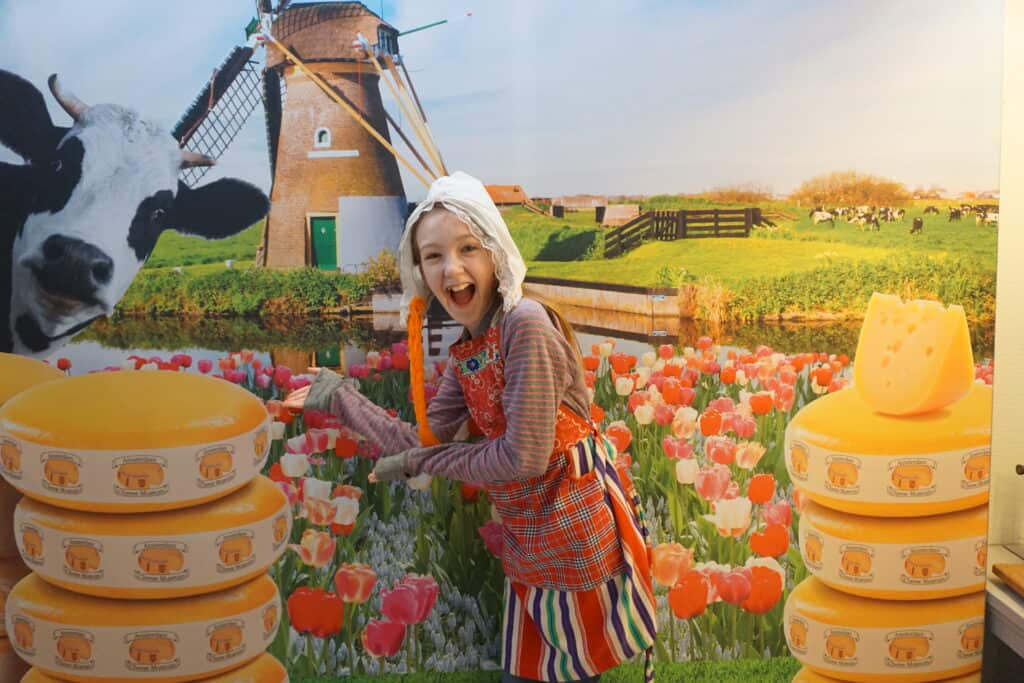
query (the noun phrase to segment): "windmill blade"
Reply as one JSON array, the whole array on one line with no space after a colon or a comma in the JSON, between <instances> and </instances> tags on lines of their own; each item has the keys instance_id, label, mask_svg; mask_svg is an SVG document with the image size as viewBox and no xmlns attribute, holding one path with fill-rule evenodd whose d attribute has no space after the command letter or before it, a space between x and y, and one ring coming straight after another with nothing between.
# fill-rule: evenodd
<instances>
[{"instance_id":1,"label":"windmill blade","mask_svg":"<svg viewBox=\"0 0 1024 683\"><path fill-rule=\"evenodd\" d=\"M182 147L217 159L222 155L241 129L261 99L259 68L249 60L253 54L253 48L240 46L233 49L215 73L214 77L200 91L189 108L174 127L172 134ZM195 185L209 169L209 167L186 168L182 174L184 182L191 187Z\"/></svg>"},{"instance_id":2,"label":"windmill blade","mask_svg":"<svg viewBox=\"0 0 1024 683\"><path fill-rule=\"evenodd\" d=\"M272 178L275 171L277 152L280 135L285 84L280 75L279 71L275 69L268 69L264 72L263 83L263 98L265 117L268 152Z\"/></svg>"}]
</instances>

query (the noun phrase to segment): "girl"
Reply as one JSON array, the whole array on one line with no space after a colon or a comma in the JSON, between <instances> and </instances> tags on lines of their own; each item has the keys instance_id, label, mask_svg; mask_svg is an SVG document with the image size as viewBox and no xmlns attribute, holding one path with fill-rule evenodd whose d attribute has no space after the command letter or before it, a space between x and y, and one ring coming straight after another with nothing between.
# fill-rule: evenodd
<instances>
[{"instance_id":1,"label":"girl","mask_svg":"<svg viewBox=\"0 0 1024 683\"><path fill-rule=\"evenodd\" d=\"M645 681L653 680L651 653L656 627L646 531L638 515L639 501L626 469L613 466L614 449L590 420L590 402L572 328L539 302L523 297L521 286L527 269L502 218L481 182L459 171L434 182L426 198L411 215L399 247L403 320L410 316L410 356L420 436L372 404L335 373L321 370L312 386L288 397L289 406L326 409L394 455L379 458L370 482L412 477L424 472L483 485L502 520L505 603L502 630L502 681L597 681L601 672L645 651ZM432 295L465 330L450 350L450 359L435 398L424 408L419 314ZM470 417L488 439L479 443L449 442Z\"/></svg>"}]
</instances>

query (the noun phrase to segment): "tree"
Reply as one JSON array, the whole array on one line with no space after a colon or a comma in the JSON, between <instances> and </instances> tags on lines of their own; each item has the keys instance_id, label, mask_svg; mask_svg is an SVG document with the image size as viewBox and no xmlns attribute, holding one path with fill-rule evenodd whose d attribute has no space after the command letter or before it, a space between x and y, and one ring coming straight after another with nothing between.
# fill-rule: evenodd
<instances>
[{"instance_id":1,"label":"tree","mask_svg":"<svg viewBox=\"0 0 1024 683\"><path fill-rule=\"evenodd\" d=\"M880 177L859 173L855 171L840 171L817 176L805 182L791 195L791 199L798 201L802 205L816 206L821 205L902 205L910 199L910 194L902 183Z\"/></svg>"}]
</instances>

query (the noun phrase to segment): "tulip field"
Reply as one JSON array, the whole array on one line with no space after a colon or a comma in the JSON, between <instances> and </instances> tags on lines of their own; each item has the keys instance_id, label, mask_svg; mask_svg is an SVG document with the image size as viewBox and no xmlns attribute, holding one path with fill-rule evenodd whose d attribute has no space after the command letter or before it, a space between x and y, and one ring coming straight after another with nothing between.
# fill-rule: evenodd
<instances>
[{"instance_id":1,"label":"tulip field","mask_svg":"<svg viewBox=\"0 0 1024 683\"><path fill-rule=\"evenodd\" d=\"M592 390L592 416L631 467L651 537L659 622L656 662L714 661L788 656L782 625L782 607L790 590L807 576L795 539L802 498L787 477L782 450L785 426L802 407L827 393L846 389L852 369L848 356L817 351L784 355L768 347L724 349L702 336L694 349L663 345L638 357L617 351L613 341L596 344L583 356L587 384ZM131 357L125 367L216 374L257 394L275 419L271 454L265 470L291 500L295 518L289 549L271 570L288 610L271 652L286 664L294 679L392 673L496 670L500 661L499 632L502 588L500 519L492 512L485 492L462 483L424 475L406 482L368 483L367 477L381 451L354 428L315 410L294 414L282 406L283 396L311 380L283 366L267 367L244 350L201 365L182 353L168 359ZM367 352L365 363L348 367L362 392L379 406L411 422L407 345L399 343ZM440 362L427 367L428 401L444 369ZM993 366L990 361L976 365L976 381L992 383Z\"/></svg>"}]
</instances>

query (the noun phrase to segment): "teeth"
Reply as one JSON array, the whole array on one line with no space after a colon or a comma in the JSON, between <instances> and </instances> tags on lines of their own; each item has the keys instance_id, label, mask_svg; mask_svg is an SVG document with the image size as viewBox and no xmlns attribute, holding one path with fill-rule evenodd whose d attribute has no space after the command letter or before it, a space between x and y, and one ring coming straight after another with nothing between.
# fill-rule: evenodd
<instances>
[{"instance_id":1,"label":"teeth","mask_svg":"<svg viewBox=\"0 0 1024 683\"><path fill-rule=\"evenodd\" d=\"M468 282L463 284L448 288L453 293L461 291L469 287L470 285Z\"/></svg>"}]
</instances>

